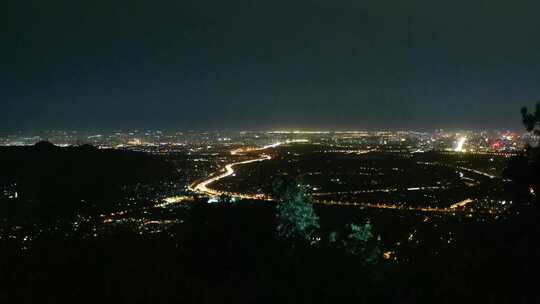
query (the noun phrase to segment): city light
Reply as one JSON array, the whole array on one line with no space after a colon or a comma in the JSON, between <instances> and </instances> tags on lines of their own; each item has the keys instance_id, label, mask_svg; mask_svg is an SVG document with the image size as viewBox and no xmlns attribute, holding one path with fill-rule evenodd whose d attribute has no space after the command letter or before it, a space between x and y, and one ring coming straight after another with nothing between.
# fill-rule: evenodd
<instances>
[{"instance_id":1,"label":"city light","mask_svg":"<svg viewBox=\"0 0 540 304\"><path fill-rule=\"evenodd\" d=\"M459 139L457 143L457 145L454 151L457 152L462 152L464 151L463 147L467 139L467 137L463 137L459 138Z\"/></svg>"}]
</instances>

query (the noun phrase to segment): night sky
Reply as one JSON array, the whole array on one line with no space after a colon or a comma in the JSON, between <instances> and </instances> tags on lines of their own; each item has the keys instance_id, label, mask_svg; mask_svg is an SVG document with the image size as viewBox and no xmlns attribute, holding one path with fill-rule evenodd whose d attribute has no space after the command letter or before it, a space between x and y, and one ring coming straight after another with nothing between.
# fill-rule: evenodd
<instances>
[{"instance_id":1,"label":"night sky","mask_svg":"<svg viewBox=\"0 0 540 304\"><path fill-rule=\"evenodd\" d=\"M300 128L305 129L364 129L505 128L521 130L519 108L540 101L540 1L506 1L492 0L442 1L280 0L113 1L43 1L8 0L0 10L0 130L33 130L44 128L98 129L105 128L256 129Z\"/></svg>"}]
</instances>

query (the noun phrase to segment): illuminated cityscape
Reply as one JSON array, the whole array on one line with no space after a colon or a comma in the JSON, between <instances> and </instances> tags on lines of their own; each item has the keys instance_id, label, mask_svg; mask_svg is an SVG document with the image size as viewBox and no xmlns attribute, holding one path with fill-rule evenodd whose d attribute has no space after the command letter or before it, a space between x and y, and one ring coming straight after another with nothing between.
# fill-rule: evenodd
<instances>
[{"instance_id":1,"label":"illuminated cityscape","mask_svg":"<svg viewBox=\"0 0 540 304\"><path fill-rule=\"evenodd\" d=\"M0 240L21 252L33 252L60 234L68 242L99 242L128 233L143 239L159 238L162 242L180 245L197 221L218 210L229 213L239 208L270 210L280 201L273 189L276 180L293 177L310 199L314 208L323 220L337 213L341 219L365 218L383 236L379 241L382 262L402 267L448 255L466 246L471 233L475 235L506 224L523 212L523 201L507 188L513 183L506 173L508 161L519 156L527 146L535 143L535 135L505 131L452 131L436 130L432 132L400 131L182 131L144 131L134 130L93 133L73 131L44 131L39 133L6 135L1 137L3 159L10 160L6 177L1 185L0 198L8 206L15 204L26 210L34 210L35 201L61 200L73 204L73 199L79 200L72 211L52 222L43 219L51 216L48 211L40 211L39 220L17 215L4 217L0 229ZM48 194L33 193L34 166L41 167L44 157L54 166L44 170L55 170L56 154L66 161L78 163L82 157L91 164L90 174L112 173L120 188L107 190L102 198L81 193L74 196L53 191ZM22 179L15 177L21 157L32 160L27 169L31 175ZM76 187L58 175L48 187ZM323 246L330 241L321 233L311 239L311 246ZM536 187L528 188L529 195L536 196ZM105 167L100 162L111 164Z\"/></svg>"},{"instance_id":2,"label":"illuminated cityscape","mask_svg":"<svg viewBox=\"0 0 540 304\"><path fill-rule=\"evenodd\" d=\"M126 188L127 193L132 192L121 204L128 208L113 212L103 222L111 224L113 218L134 213L138 216L125 221L142 221L144 228L150 223L156 227L161 221L151 219L147 216L138 217L154 209L174 206L176 202L193 202L192 195L206 197L207 202L218 202L220 196L227 195L235 199L273 201L270 186L276 172L288 173L280 169L281 163L296 163L304 157L318 157L322 160L342 159L359 162L358 178L382 176L385 169L400 175L405 169L413 174L439 174L437 182L421 181L425 178L417 175L415 179L405 175L402 184L371 177L366 185L346 183L342 176L349 173L337 171L321 171L316 161L301 169L300 175L312 177L309 187L316 203L323 205L398 210L413 212L463 214L474 216L497 218L506 214L512 200L499 197L490 192L473 198L465 196L468 190L459 191L465 195L450 199L448 193L462 187L471 189L485 187L485 181L492 187L502 182L502 171L507 158L517 155L528 139L523 135L507 132L478 132L468 131L453 132L438 130L432 133L405 131L298 131L185 132L140 131L135 130L90 135L73 131L48 131L41 134L24 136L10 135L0 138L5 146L31 146L42 140L47 140L61 147L90 143L99 149L142 152L162 156L176 163L176 171L183 173L180 179L162 184L154 189L131 190ZM259 164L270 160L277 162L271 173L262 173L266 178L248 178L242 175L258 176ZM17 184L6 184L2 192L5 199L19 199ZM394 162L398 167L387 168L379 167L371 159L386 157L388 162ZM406 195L416 193L412 201L396 200L392 197ZM163 219L164 226L169 226L175 220ZM30 235L21 237L27 240L35 237ZM361 166L369 161L373 167ZM324 180L314 177L323 175L328 179ZM145 204L145 199L155 203ZM336 169L344 166L336 163Z\"/></svg>"},{"instance_id":3,"label":"illuminated cityscape","mask_svg":"<svg viewBox=\"0 0 540 304\"><path fill-rule=\"evenodd\" d=\"M0 303L55 303L180 303L184 304L303 303L540 303L535 278L540 270L540 78L539 1L315 0L273 1L230 0L102 1L29 1L7 1L1 8L2 46L0 50L0 278Z\"/></svg>"}]
</instances>

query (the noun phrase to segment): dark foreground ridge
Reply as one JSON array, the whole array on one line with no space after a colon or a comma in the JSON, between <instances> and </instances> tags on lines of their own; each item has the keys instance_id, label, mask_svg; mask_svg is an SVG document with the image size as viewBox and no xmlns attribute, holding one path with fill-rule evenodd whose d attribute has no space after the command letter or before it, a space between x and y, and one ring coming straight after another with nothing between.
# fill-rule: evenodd
<instances>
[{"instance_id":1,"label":"dark foreground ridge","mask_svg":"<svg viewBox=\"0 0 540 304\"><path fill-rule=\"evenodd\" d=\"M456 247L437 256L419 253L411 253L412 262L400 264L380 263L373 266L364 266L357 257L324 245L315 247L299 245L294 248L276 238L273 230L274 220L272 208L258 205L227 207L199 205L187 212L179 211L178 216L184 219L183 224L174 227L167 233L143 236L124 230L113 230L97 238L86 239L58 237L37 242L32 249L23 252L3 247L0 274L4 281L0 301L23 303L319 303L338 303L352 301L361 303L536 303L538 299L535 277L538 264L537 225L538 217L528 217L519 221L474 231ZM323 217L339 220L344 215L341 210L326 209L318 211Z\"/></svg>"}]
</instances>

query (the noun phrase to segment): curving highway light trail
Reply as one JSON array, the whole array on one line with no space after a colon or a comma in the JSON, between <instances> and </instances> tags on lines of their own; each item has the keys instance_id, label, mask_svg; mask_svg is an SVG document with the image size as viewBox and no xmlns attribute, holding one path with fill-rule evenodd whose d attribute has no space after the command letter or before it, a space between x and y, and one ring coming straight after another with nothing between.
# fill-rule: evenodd
<instances>
[{"instance_id":1,"label":"curving highway light trail","mask_svg":"<svg viewBox=\"0 0 540 304\"><path fill-rule=\"evenodd\" d=\"M234 168L235 166L240 165L263 161L272 159L268 154L262 154L257 158L225 165L225 172L209 178L199 183L194 184L189 187L190 190L213 196L217 196L223 194L228 194L238 198L249 199L265 199L265 194L253 194L255 195L246 194L230 193L209 188L209 185L215 182L232 175L235 173ZM240 153L257 151L261 151L274 148L284 144L295 143L304 143L309 141L305 139L298 139L296 140L289 140L268 145L258 148L241 148L230 151L231 155L236 155Z\"/></svg>"},{"instance_id":2,"label":"curving highway light trail","mask_svg":"<svg viewBox=\"0 0 540 304\"><path fill-rule=\"evenodd\" d=\"M259 158L247 160L245 161L232 163L225 166L225 172L222 173L192 186L190 187L192 191L202 192L206 194L215 196L223 194L228 194L228 193L209 188L208 186L212 183L232 175L235 173L233 167L239 165L262 161L272 159L269 155L262 154ZM257 198L261 195L255 195L239 194L235 197L248 198Z\"/></svg>"}]
</instances>

